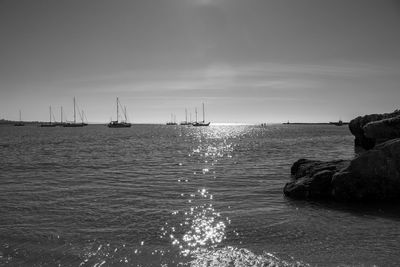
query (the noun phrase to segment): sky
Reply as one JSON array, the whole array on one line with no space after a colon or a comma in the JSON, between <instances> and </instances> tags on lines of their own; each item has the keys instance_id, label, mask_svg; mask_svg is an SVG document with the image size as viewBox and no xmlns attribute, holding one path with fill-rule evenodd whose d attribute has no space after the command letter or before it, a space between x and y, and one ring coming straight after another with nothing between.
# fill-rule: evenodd
<instances>
[{"instance_id":1,"label":"sky","mask_svg":"<svg viewBox=\"0 0 400 267\"><path fill-rule=\"evenodd\" d=\"M178 122L185 119L185 108L194 119L196 106L200 114L202 103L206 104L206 121L240 123L321 122L343 120L347 121L364 114L390 112L400 107L400 0L183 0L0 0L0 118L17 120L21 109L23 120L48 121L50 106L59 121L61 105L66 119L73 119L73 96L84 111L89 122L106 122L116 118L116 97L126 106L129 119L132 123L166 123L174 113Z\"/></svg>"}]
</instances>

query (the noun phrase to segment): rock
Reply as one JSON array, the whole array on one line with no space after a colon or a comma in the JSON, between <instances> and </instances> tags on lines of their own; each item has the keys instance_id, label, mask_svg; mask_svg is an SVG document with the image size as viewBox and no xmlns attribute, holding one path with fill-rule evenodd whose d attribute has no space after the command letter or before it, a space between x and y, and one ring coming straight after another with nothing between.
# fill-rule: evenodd
<instances>
[{"instance_id":1,"label":"rock","mask_svg":"<svg viewBox=\"0 0 400 267\"><path fill-rule=\"evenodd\" d=\"M340 201L385 201L400 200L400 110L396 110L395 112L383 114L374 114L356 118L349 123L349 129L355 137L355 145L369 150L360 154L351 161L341 160L325 162L314 160L301 159L295 162L291 169L291 174L292 180L284 186L284 191L285 195L292 198L309 199L316 199L325 198Z\"/></svg>"},{"instance_id":2,"label":"rock","mask_svg":"<svg viewBox=\"0 0 400 267\"><path fill-rule=\"evenodd\" d=\"M332 196L330 194L331 190L331 181L334 174L338 171L348 166L349 161L341 160L328 162L324 162L315 160L300 159L294 163L291 169L292 181L285 185L284 190L285 195L290 197L303 199L308 198L328 198Z\"/></svg>"},{"instance_id":3,"label":"rock","mask_svg":"<svg viewBox=\"0 0 400 267\"><path fill-rule=\"evenodd\" d=\"M375 145L377 140L375 138L366 136L364 126L372 122L374 122L395 117L400 116L400 110L397 110L392 113L379 114L375 114L360 116L350 121L349 126L350 131L355 137L355 146L360 146L367 150L373 148ZM370 130L375 133L380 130L375 125L374 130ZM370 135L373 136L375 135Z\"/></svg>"},{"instance_id":4,"label":"rock","mask_svg":"<svg viewBox=\"0 0 400 267\"><path fill-rule=\"evenodd\" d=\"M400 138L400 115L395 117L381 120L368 123L363 127L364 135L368 138L376 140L377 143L381 143L391 139Z\"/></svg>"},{"instance_id":5,"label":"rock","mask_svg":"<svg viewBox=\"0 0 400 267\"><path fill-rule=\"evenodd\" d=\"M376 146L375 148L362 154L358 157L351 161L349 167L335 174L332 179L332 195L334 199L343 201L354 200L383 200L400 199L400 137L386 142Z\"/></svg>"},{"instance_id":6,"label":"rock","mask_svg":"<svg viewBox=\"0 0 400 267\"><path fill-rule=\"evenodd\" d=\"M291 169L292 181L286 184L284 188L284 192L286 196L299 199L318 199L323 198L332 199L340 201L367 201L376 200L383 201L396 199L400 200L400 138L397 138L378 145L374 148L362 154L351 161L341 160L325 162L305 159L301 159L294 163Z\"/></svg>"}]
</instances>

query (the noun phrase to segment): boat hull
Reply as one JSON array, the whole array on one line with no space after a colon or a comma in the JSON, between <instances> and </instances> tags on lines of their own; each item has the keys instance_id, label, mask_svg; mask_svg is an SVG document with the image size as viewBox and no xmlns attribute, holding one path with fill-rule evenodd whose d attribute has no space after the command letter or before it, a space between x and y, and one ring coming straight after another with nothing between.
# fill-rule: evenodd
<instances>
[{"instance_id":1,"label":"boat hull","mask_svg":"<svg viewBox=\"0 0 400 267\"><path fill-rule=\"evenodd\" d=\"M192 126L199 127L205 126L209 126L210 124L210 122L206 123L200 122L196 122L192 124Z\"/></svg>"},{"instance_id":2,"label":"boat hull","mask_svg":"<svg viewBox=\"0 0 400 267\"><path fill-rule=\"evenodd\" d=\"M62 125L64 127L83 127L88 125L84 123L67 123Z\"/></svg>"},{"instance_id":3,"label":"boat hull","mask_svg":"<svg viewBox=\"0 0 400 267\"><path fill-rule=\"evenodd\" d=\"M129 123L109 123L107 126L110 128L127 128L131 127L131 124Z\"/></svg>"}]
</instances>

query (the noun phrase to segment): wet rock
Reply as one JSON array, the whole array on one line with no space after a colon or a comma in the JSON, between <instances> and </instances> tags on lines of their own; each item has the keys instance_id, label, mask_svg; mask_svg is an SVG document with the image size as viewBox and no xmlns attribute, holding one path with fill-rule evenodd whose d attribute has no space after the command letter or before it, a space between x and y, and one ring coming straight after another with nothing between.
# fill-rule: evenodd
<instances>
[{"instance_id":1,"label":"wet rock","mask_svg":"<svg viewBox=\"0 0 400 267\"><path fill-rule=\"evenodd\" d=\"M348 166L349 161L341 160L326 162L314 160L300 159L294 163L291 169L292 181L285 185L284 190L285 195L290 197L303 199L308 198L326 198L330 197L331 187L331 180L336 172Z\"/></svg>"},{"instance_id":2,"label":"wet rock","mask_svg":"<svg viewBox=\"0 0 400 267\"><path fill-rule=\"evenodd\" d=\"M379 125L372 126L373 130L369 130L369 132L374 133L368 136L365 134L365 130L364 126L370 123L379 121L395 117L400 116L400 110L397 110L392 113L378 114L372 114L358 117L350 121L349 126L350 131L355 137L355 146L359 146L365 149L370 149L374 147L377 141L375 137L377 132L379 132Z\"/></svg>"},{"instance_id":3,"label":"wet rock","mask_svg":"<svg viewBox=\"0 0 400 267\"><path fill-rule=\"evenodd\" d=\"M358 157L351 161L349 167L335 174L332 179L332 196L338 200L383 200L400 199L400 138L391 140L376 146L375 148L362 154Z\"/></svg>"},{"instance_id":4,"label":"wet rock","mask_svg":"<svg viewBox=\"0 0 400 267\"><path fill-rule=\"evenodd\" d=\"M400 199L400 137L380 144L350 161L342 160L326 162L301 159L294 163L291 170L292 180L284 186L284 192L286 196L299 199L313 199L326 198L341 201L368 201L375 200L384 201L396 199Z\"/></svg>"},{"instance_id":5,"label":"wet rock","mask_svg":"<svg viewBox=\"0 0 400 267\"><path fill-rule=\"evenodd\" d=\"M361 153L351 161L340 160L325 162L313 160L301 159L295 162L291 169L292 180L284 186L284 194L292 198L311 199L326 198L341 201L385 201L400 200L400 110L396 110L395 112L383 114L372 114L356 118L349 123L349 129L355 137L355 142L356 148L359 146L368 150Z\"/></svg>"}]
</instances>

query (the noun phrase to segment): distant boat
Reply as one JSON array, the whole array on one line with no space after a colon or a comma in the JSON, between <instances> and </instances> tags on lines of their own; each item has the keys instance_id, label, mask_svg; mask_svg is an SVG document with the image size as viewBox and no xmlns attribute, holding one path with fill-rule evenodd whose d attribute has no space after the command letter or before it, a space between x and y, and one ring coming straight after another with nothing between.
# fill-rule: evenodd
<instances>
[{"instance_id":1,"label":"distant boat","mask_svg":"<svg viewBox=\"0 0 400 267\"><path fill-rule=\"evenodd\" d=\"M119 121L119 109L120 103L118 97L116 98L117 112L117 120L115 121L111 121L107 126L110 128L126 128L131 127L131 123L128 123L127 121L126 108L123 109L124 113L125 121Z\"/></svg>"},{"instance_id":2,"label":"distant boat","mask_svg":"<svg viewBox=\"0 0 400 267\"><path fill-rule=\"evenodd\" d=\"M16 126L24 126L24 123L22 122L21 115L21 110L19 110L19 122L17 122L13 125Z\"/></svg>"},{"instance_id":3,"label":"distant boat","mask_svg":"<svg viewBox=\"0 0 400 267\"><path fill-rule=\"evenodd\" d=\"M56 127L57 125L57 124L52 122L52 114L51 105L49 108L49 123L44 123L39 126L42 127Z\"/></svg>"},{"instance_id":4,"label":"distant boat","mask_svg":"<svg viewBox=\"0 0 400 267\"><path fill-rule=\"evenodd\" d=\"M176 120L176 116L172 114L171 115L171 121L166 123L166 125L177 125Z\"/></svg>"},{"instance_id":5,"label":"distant boat","mask_svg":"<svg viewBox=\"0 0 400 267\"><path fill-rule=\"evenodd\" d=\"M82 121L81 123L77 123L76 120L76 101L74 96L73 100L74 106L74 120L75 121L71 122L62 123L63 128L64 127L81 127L89 125L83 121L83 118L79 111L78 109L78 111L81 116L81 121Z\"/></svg>"},{"instance_id":6,"label":"distant boat","mask_svg":"<svg viewBox=\"0 0 400 267\"><path fill-rule=\"evenodd\" d=\"M181 122L180 125L189 126L187 125L192 125L192 123L188 121L187 114L187 109L185 109L185 121Z\"/></svg>"},{"instance_id":7,"label":"distant boat","mask_svg":"<svg viewBox=\"0 0 400 267\"><path fill-rule=\"evenodd\" d=\"M206 123L205 120L205 116L204 103L202 103L203 115L203 120L200 122L197 121L197 108L195 109L196 115L196 122L195 122L191 125L196 126L209 126L210 124L210 122Z\"/></svg>"},{"instance_id":8,"label":"distant boat","mask_svg":"<svg viewBox=\"0 0 400 267\"><path fill-rule=\"evenodd\" d=\"M337 121L339 122L330 122L328 123L336 126L342 126L344 124L342 120Z\"/></svg>"},{"instance_id":9,"label":"distant boat","mask_svg":"<svg viewBox=\"0 0 400 267\"><path fill-rule=\"evenodd\" d=\"M63 121L63 108L61 105L60 110L60 122L55 124L57 124L57 126L64 126L65 123Z\"/></svg>"}]
</instances>

